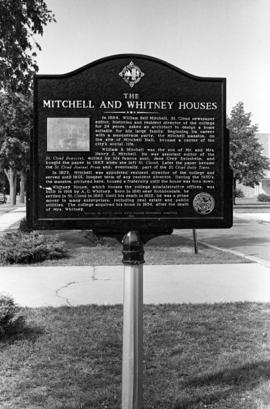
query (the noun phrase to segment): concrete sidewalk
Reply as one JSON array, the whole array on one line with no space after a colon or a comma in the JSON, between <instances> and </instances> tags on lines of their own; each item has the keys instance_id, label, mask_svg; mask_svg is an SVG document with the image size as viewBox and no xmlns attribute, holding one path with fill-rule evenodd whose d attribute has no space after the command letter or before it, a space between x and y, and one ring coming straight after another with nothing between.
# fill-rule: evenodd
<instances>
[{"instance_id":1,"label":"concrete sidewalk","mask_svg":"<svg viewBox=\"0 0 270 409\"><path fill-rule=\"evenodd\" d=\"M7 212L0 215L0 232L2 232L8 229L13 225L17 223L26 216L26 207L24 206L19 206Z\"/></svg>"},{"instance_id":2,"label":"concrete sidewalk","mask_svg":"<svg viewBox=\"0 0 270 409\"><path fill-rule=\"evenodd\" d=\"M270 268L254 263L247 264L199 265L144 265L144 302L157 304L162 303L206 303L243 301L270 302ZM123 279L124 267L120 265L108 267L104 266L92 267L83 266L27 267L0 267L0 292L10 294L19 305L31 307L52 306L92 304L121 304L123 300Z\"/></svg>"},{"instance_id":3,"label":"concrete sidewalk","mask_svg":"<svg viewBox=\"0 0 270 409\"><path fill-rule=\"evenodd\" d=\"M144 265L144 303L206 303L243 301L270 302L270 270L269 265L262 265L255 263L244 264L198 265ZM52 266L48 267L32 266L0 267L0 293L9 293L19 305L31 307L91 304L118 304L123 302L123 280L124 266L100 266L96 267L86 266ZM0 231L5 231L25 216L25 207L19 207L0 216ZM248 221L250 217L266 221L270 220L268 213L261 213L257 216L246 213L236 213L236 218L244 218Z\"/></svg>"}]
</instances>

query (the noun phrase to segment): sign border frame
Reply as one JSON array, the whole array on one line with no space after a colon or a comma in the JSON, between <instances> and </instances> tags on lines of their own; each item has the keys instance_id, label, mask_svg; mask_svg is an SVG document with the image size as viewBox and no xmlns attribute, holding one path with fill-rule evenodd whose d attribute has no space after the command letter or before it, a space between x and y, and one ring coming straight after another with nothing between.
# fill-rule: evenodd
<instances>
[{"instance_id":1,"label":"sign border frame","mask_svg":"<svg viewBox=\"0 0 270 409\"><path fill-rule=\"evenodd\" d=\"M161 59L143 54L129 53L125 54L117 54L101 58L70 72L62 74L34 74L34 95L33 130L31 131L30 170L28 177L27 206L27 218L28 226L32 229L92 229L105 234L114 231L118 231L124 232L135 229L139 230L152 228L154 231L159 226L166 229L179 228L187 229L200 228L230 228L233 222L232 207L232 184L233 172L229 165L229 132L226 128L226 78L222 77L202 77L191 74ZM102 63L115 60L121 58L133 59L140 58L163 65L189 78L202 82L220 82L221 88L222 113L221 124L221 146L223 150L221 153L222 163L221 167L222 171L223 187L224 199L222 204L224 217L219 217L208 219L207 216L189 217L149 217L145 216L139 217L134 216L126 217L107 217L83 218L79 217L69 218L42 218L38 217L38 173L39 163L35 163L39 156L38 149L38 81L41 79L63 79L72 77L90 68ZM122 222L127 227L119 229L118 222Z\"/></svg>"}]
</instances>

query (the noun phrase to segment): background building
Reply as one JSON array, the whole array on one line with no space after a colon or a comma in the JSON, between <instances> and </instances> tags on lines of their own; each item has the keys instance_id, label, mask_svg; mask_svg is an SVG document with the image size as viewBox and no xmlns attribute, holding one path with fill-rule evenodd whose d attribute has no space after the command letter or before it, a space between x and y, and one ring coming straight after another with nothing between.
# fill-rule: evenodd
<instances>
[{"instance_id":1,"label":"background building","mask_svg":"<svg viewBox=\"0 0 270 409\"><path fill-rule=\"evenodd\" d=\"M258 196L258 194L263 193L269 195L270 195L270 170L266 170L265 173L265 177L261 180L260 184L254 187L254 188L246 186L241 184L237 184L237 188L240 188L244 194L248 199L248 197L252 198ZM269 159L270 159L270 134L268 133L257 133L256 136L259 142L262 146L263 150L262 154Z\"/></svg>"}]
</instances>

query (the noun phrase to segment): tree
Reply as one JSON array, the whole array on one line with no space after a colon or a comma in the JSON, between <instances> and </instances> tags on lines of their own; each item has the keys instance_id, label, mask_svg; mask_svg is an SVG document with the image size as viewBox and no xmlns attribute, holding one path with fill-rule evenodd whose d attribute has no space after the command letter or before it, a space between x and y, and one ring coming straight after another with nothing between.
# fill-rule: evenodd
<instances>
[{"instance_id":1,"label":"tree","mask_svg":"<svg viewBox=\"0 0 270 409\"><path fill-rule=\"evenodd\" d=\"M32 120L32 103L30 98L21 94L9 93L10 94L0 93L0 168L4 171L9 183L10 191L10 204L16 204L17 179L18 173L20 173L21 181L21 202L24 195L25 176L29 160L29 146L30 132Z\"/></svg>"},{"instance_id":2,"label":"tree","mask_svg":"<svg viewBox=\"0 0 270 409\"><path fill-rule=\"evenodd\" d=\"M270 168L270 162L266 157L262 155L263 148L256 137L255 133L258 131L258 125L251 125L251 113L246 113L244 110L244 106L243 102L239 102L232 109L230 117L227 120L227 127L230 131L230 164L234 172L234 180L247 186L253 187L259 184L264 175L264 171Z\"/></svg>"},{"instance_id":3,"label":"tree","mask_svg":"<svg viewBox=\"0 0 270 409\"><path fill-rule=\"evenodd\" d=\"M8 179L10 190L10 200L12 204L16 204L16 185L18 172L20 175L21 184L20 195L22 202L24 195L24 188L26 171L28 164L29 146L29 142L32 114L31 92L32 86L33 74L39 70L36 61L36 51L41 49L34 36L43 34L43 27L50 22L55 20L53 13L48 9L44 0L1 0L0 3L0 171L3 170Z\"/></svg>"},{"instance_id":4,"label":"tree","mask_svg":"<svg viewBox=\"0 0 270 409\"><path fill-rule=\"evenodd\" d=\"M35 59L36 55L36 51L41 49L34 36L43 34L43 27L48 23L55 20L54 16L47 6L44 0L0 0L0 89L7 91L16 91L26 93L31 85L33 74L39 70Z\"/></svg>"}]
</instances>

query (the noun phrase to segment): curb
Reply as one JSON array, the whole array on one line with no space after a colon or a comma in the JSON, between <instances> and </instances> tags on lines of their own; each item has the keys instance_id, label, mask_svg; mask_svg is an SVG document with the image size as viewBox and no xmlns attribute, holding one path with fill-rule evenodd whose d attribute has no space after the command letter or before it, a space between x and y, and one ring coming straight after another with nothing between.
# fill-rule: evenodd
<instances>
[{"instance_id":1,"label":"curb","mask_svg":"<svg viewBox=\"0 0 270 409\"><path fill-rule=\"evenodd\" d=\"M251 209L259 209L266 208L270 209L270 205L269 203L267 204L261 203L263 204L239 204L233 205L233 209L246 209L244 208Z\"/></svg>"}]
</instances>

